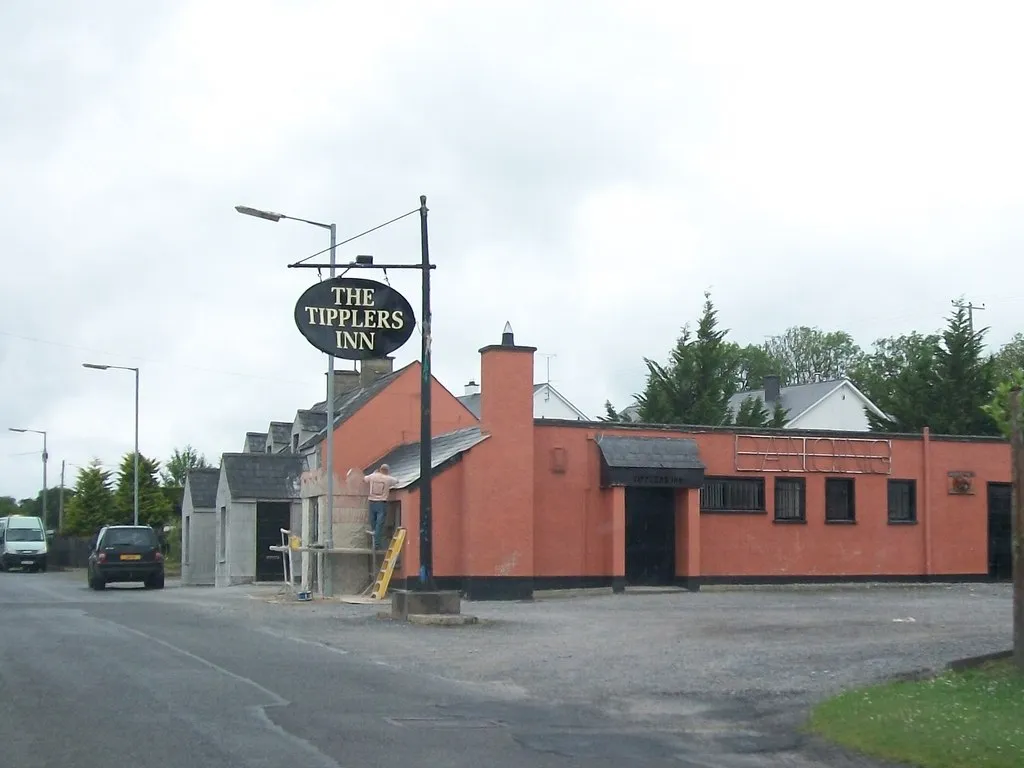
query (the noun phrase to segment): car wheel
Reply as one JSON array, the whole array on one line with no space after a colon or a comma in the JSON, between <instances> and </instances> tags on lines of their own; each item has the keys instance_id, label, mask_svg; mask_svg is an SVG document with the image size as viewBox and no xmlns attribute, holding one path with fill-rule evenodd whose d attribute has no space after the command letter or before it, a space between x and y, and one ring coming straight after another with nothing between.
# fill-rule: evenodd
<instances>
[{"instance_id":1,"label":"car wheel","mask_svg":"<svg viewBox=\"0 0 1024 768\"><path fill-rule=\"evenodd\" d=\"M163 572L150 578L145 581L145 587L149 589L163 589L165 580Z\"/></svg>"},{"instance_id":2,"label":"car wheel","mask_svg":"<svg viewBox=\"0 0 1024 768\"><path fill-rule=\"evenodd\" d=\"M90 588L94 590L103 590L105 587L105 582L102 578L93 576L90 575L88 582Z\"/></svg>"}]
</instances>

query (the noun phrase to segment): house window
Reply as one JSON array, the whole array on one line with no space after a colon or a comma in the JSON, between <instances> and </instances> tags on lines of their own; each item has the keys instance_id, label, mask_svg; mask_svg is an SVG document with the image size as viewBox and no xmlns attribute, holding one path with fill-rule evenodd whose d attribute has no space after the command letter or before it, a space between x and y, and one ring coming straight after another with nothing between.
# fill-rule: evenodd
<instances>
[{"instance_id":1,"label":"house window","mask_svg":"<svg viewBox=\"0 0 1024 768\"><path fill-rule=\"evenodd\" d=\"M842 522L851 523L855 521L855 487L853 478L825 478L825 522Z\"/></svg>"},{"instance_id":2,"label":"house window","mask_svg":"<svg viewBox=\"0 0 1024 768\"><path fill-rule=\"evenodd\" d=\"M916 522L916 482L912 480L888 480L888 523L911 523Z\"/></svg>"},{"instance_id":3,"label":"house window","mask_svg":"<svg viewBox=\"0 0 1024 768\"><path fill-rule=\"evenodd\" d=\"M218 554L220 563L226 562L226 534L227 530L226 519L227 509L225 505L220 508L219 523L218 544L219 552Z\"/></svg>"},{"instance_id":4,"label":"house window","mask_svg":"<svg viewBox=\"0 0 1024 768\"><path fill-rule=\"evenodd\" d=\"M700 492L701 511L714 512L765 512L765 486L763 478L728 478L706 478Z\"/></svg>"},{"instance_id":5,"label":"house window","mask_svg":"<svg viewBox=\"0 0 1024 768\"><path fill-rule=\"evenodd\" d=\"M806 495L805 480L801 478L776 478L774 487L775 521L804 522L806 518Z\"/></svg>"}]
</instances>

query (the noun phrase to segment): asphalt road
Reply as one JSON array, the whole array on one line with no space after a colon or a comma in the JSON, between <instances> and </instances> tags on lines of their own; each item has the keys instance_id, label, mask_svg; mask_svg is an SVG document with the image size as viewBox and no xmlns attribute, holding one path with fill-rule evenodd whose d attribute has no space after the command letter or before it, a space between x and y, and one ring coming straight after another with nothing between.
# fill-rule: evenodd
<instances>
[{"instance_id":1,"label":"asphalt road","mask_svg":"<svg viewBox=\"0 0 1024 768\"><path fill-rule=\"evenodd\" d=\"M398 668L309 639L297 639L267 628L256 613L210 610L216 606L196 591L173 588L154 593L133 587L111 587L97 594L85 588L84 576L61 573L34 574L0 573L0 765L16 768L108 768L113 765L143 768L321 768L411 765L479 768L571 766L722 766L743 764L706 760L673 734L640 729L586 707L521 701L410 669L411 658Z\"/></svg>"}]
</instances>

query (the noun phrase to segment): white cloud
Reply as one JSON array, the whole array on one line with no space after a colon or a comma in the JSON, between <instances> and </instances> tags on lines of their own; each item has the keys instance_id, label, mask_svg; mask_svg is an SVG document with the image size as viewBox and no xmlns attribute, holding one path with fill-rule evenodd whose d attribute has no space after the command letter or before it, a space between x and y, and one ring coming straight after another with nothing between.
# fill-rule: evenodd
<instances>
[{"instance_id":1,"label":"white cloud","mask_svg":"<svg viewBox=\"0 0 1024 768\"><path fill-rule=\"evenodd\" d=\"M50 14L25 4L0 10L0 64L12 75L0 83L0 361L0 420L51 430L51 456L82 464L97 453L112 464L132 441L131 378L81 370L83 360L142 366L142 450L162 457L186 441L211 454L240 448L242 435L320 398L325 362L292 327L292 302L316 274L284 266L326 246L325 232L292 222L270 223L237 216L232 206L242 203L338 224L345 237L415 208L421 193L429 196L434 277L435 371L454 391L478 372L477 348L496 339L509 319L520 341L551 355L556 386L595 416L607 396L620 404L643 385L643 356L663 358L682 324L695 319L707 286L738 341L756 341L796 323L848 328L863 344L880 335L939 326L952 298L963 293L989 307L979 315L999 341L1020 328L1020 269L1024 109L1013 95L1024 55L1014 39L1023 13L1013 4L862 3L845 9L823 3L545 3L133 2L109 0ZM27 438L4 432L0 441L0 492L26 496L37 485L38 461ZM418 259L418 224L411 218L342 248L342 259L362 252L390 261ZM389 278L418 305L416 274L400 272ZM400 365L419 355L416 335L397 357Z\"/></svg>"}]
</instances>

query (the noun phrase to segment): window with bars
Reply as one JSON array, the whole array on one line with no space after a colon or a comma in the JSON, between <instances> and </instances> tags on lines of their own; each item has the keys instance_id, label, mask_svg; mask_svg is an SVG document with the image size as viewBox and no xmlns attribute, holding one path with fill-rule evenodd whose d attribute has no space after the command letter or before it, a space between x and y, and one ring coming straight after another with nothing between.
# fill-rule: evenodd
<instances>
[{"instance_id":1,"label":"window with bars","mask_svg":"<svg viewBox=\"0 0 1024 768\"><path fill-rule=\"evenodd\" d=\"M855 522L855 487L853 478L827 478L825 482L825 522L843 522L850 523Z\"/></svg>"},{"instance_id":2,"label":"window with bars","mask_svg":"<svg viewBox=\"0 0 1024 768\"><path fill-rule=\"evenodd\" d=\"M701 511L709 512L765 512L765 487L763 478L706 477L700 492Z\"/></svg>"},{"instance_id":3,"label":"window with bars","mask_svg":"<svg viewBox=\"0 0 1024 768\"><path fill-rule=\"evenodd\" d=\"M888 480L888 523L911 523L916 522L916 482L912 480Z\"/></svg>"},{"instance_id":4,"label":"window with bars","mask_svg":"<svg viewBox=\"0 0 1024 768\"><path fill-rule=\"evenodd\" d=\"M804 478L776 478L774 490L774 517L775 521L798 522L804 522L806 518L806 487Z\"/></svg>"}]
</instances>

